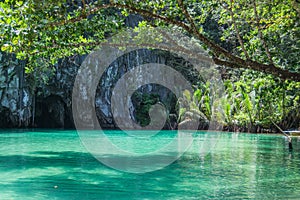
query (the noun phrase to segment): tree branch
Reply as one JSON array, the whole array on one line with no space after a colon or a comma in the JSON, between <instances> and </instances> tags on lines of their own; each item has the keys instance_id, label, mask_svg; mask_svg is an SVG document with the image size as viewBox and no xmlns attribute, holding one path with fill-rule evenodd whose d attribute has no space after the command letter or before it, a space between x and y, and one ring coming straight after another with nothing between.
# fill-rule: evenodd
<instances>
[{"instance_id":1,"label":"tree branch","mask_svg":"<svg viewBox=\"0 0 300 200\"><path fill-rule=\"evenodd\" d=\"M189 22L191 27L193 31L193 32L198 34L199 32L196 26L194 21L184 5L183 0L178 0L179 7L181 8L183 13L186 17L188 21Z\"/></svg>"},{"instance_id":2,"label":"tree branch","mask_svg":"<svg viewBox=\"0 0 300 200\"><path fill-rule=\"evenodd\" d=\"M262 30L261 32L260 20L258 16L257 8L256 4L256 0L253 0L253 5L254 13L256 20L256 25L258 30L258 34L261 41L265 49L265 51L270 63L273 64L273 61L271 55L269 51L269 49L263 37Z\"/></svg>"},{"instance_id":3,"label":"tree branch","mask_svg":"<svg viewBox=\"0 0 300 200\"><path fill-rule=\"evenodd\" d=\"M88 16L98 12L99 10L104 9L105 9L113 7L111 4L103 4L101 5L96 7L87 12L81 12L82 14L80 16L69 19L70 20L64 19L66 20L55 22L49 23L46 25L52 27L57 26L62 26L67 24L72 23L78 22L84 19Z\"/></svg>"},{"instance_id":4,"label":"tree branch","mask_svg":"<svg viewBox=\"0 0 300 200\"><path fill-rule=\"evenodd\" d=\"M87 15L86 14L86 5L85 0L81 0L83 5L83 16Z\"/></svg>"},{"instance_id":5,"label":"tree branch","mask_svg":"<svg viewBox=\"0 0 300 200\"><path fill-rule=\"evenodd\" d=\"M300 81L300 77L299 73L293 72L279 68L274 67L274 65L269 65L253 62L250 61L248 69L250 69L262 72L271 74L282 79L285 79L297 81L299 82ZM216 65L221 65L233 68L241 69L245 69L246 67L237 63L220 59L216 57L213 59Z\"/></svg>"},{"instance_id":6,"label":"tree branch","mask_svg":"<svg viewBox=\"0 0 300 200\"><path fill-rule=\"evenodd\" d=\"M230 4L229 8L225 7L228 11L230 14L231 20L235 30L236 34L237 37L243 52L244 52L244 54L247 60L249 60L249 56L245 48L243 40L240 34L237 26L236 21L234 17L234 14L232 9L233 7L233 0L231 0L230 2L231 6Z\"/></svg>"}]
</instances>

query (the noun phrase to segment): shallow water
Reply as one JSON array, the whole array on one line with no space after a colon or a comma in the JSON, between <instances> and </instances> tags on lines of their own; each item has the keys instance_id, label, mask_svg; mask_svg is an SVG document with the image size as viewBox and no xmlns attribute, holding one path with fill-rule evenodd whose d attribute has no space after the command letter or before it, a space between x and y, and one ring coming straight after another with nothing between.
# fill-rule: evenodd
<instances>
[{"instance_id":1,"label":"shallow water","mask_svg":"<svg viewBox=\"0 0 300 200\"><path fill-rule=\"evenodd\" d=\"M286 140L281 135L267 135L223 133L215 134L218 138L203 152L200 147L206 141L205 136L210 133L201 132L193 133L194 142L189 149L180 159L160 170L139 174L122 172L105 166L91 155L82 143L76 131L38 130L34 131L10 130L2 130L0 136L0 199L96 199L284 199L300 199L300 141L293 139L294 150L289 152ZM126 139L127 135L119 131L105 131L106 135L117 145L136 152L149 153L174 139L175 131L164 131L148 139L139 138L129 145Z\"/></svg>"}]
</instances>

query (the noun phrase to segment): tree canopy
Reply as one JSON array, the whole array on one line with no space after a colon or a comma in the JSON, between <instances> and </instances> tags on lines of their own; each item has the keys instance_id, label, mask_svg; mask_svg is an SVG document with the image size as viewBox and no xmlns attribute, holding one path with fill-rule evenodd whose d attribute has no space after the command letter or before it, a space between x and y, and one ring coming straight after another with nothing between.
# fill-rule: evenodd
<instances>
[{"instance_id":1,"label":"tree canopy","mask_svg":"<svg viewBox=\"0 0 300 200\"><path fill-rule=\"evenodd\" d=\"M18 58L27 60L26 72L31 72L42 66L44 68L54 63L60 58L77 54L88 53L108 36L126 28L124 21L131 12L141 15L144 21L140 26L160 26L175 27L196 40L205 48L206 48L216 64L234 68L248 68L285 79L300 81L300 7L300 3L295 0L200 0L148 0L144 1L134 0L115 0L107 1L85 0L42 0L5 0L0 3L0 21L1 27L0 34L1 38L0 42L1 50L16 54Z\"/></svg>"}]
</instances>

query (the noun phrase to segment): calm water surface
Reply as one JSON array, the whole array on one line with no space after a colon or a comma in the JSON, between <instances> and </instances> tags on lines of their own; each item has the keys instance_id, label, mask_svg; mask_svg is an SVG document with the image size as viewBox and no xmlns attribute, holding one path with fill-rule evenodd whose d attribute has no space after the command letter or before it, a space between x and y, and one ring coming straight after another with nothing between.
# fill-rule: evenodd
<instances>
[{"instance_id":1,"label":"calm water surface","mask_svg":"<svg viewBox=\"0 0 300 200\"><path fill-rule=\"evenodd\" d=\"M28 131L11 131L1 130L0 135L0 199L65 199L78 199L82 200L89 199L300 199L300 141L293 139L294 150L290 152L287 147L287 143L283 137L278 135L265 135L224 133L220 134L217 143L213 145L209 153L204 155L199 149L207 133L199 132L193 134L194 142L188 151L181 158L170 165L160 170L141 174L126 173L109 168L97 161L85 148L81 143L76 131L56 131L50 130ZM142 145L143 141L134 143L135 150L147 152L164 145L168 140L174 137L175 132L165 131L156 135L153 144ZM126 142L124 133L117 131L107 131L106 134L117 144L126 148Z\"/></svg>"}]
</instances>

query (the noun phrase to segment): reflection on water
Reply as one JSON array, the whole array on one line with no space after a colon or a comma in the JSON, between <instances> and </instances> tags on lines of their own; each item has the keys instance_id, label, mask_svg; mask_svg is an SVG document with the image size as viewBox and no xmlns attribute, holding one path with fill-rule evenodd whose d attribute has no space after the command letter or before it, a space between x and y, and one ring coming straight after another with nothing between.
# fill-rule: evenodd
<instances>
[{"instance_id":1,"label":"reflection on water","mask_svg":"<svg viewBox=\"0 0 300 200\"><path fill-rule=\"evenodd\" d=\"M194 141L190 149L181 158L165 168L160 170L142 174L132 174L114 170L103 165L87 152L81 144L80 140L75 131L54 131L21 132L17 133L13 131L8 132L2 131L0 135L0 199L111 199L240 199L283 199L300 198L300 143L297 139L293 140L294 150L289 153L287 143L282 136L222 133L212 146L209 152L203 153L203 144L205 133L198 132L193 135ZM116 131L108 131L112 139L119 144L124 141L124 134ZM173 138L174 132L169 131L155 137L156 148L158 140L165 143L164 137Z\"/></svg>"}]
</instances>

